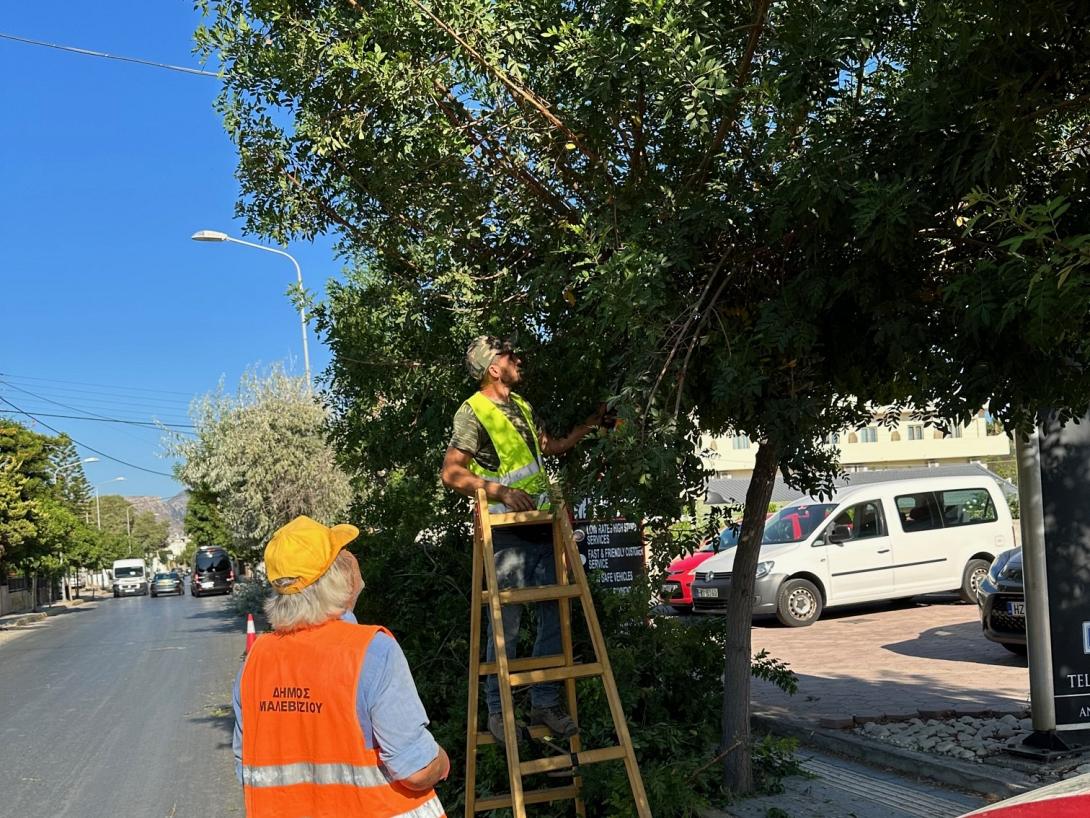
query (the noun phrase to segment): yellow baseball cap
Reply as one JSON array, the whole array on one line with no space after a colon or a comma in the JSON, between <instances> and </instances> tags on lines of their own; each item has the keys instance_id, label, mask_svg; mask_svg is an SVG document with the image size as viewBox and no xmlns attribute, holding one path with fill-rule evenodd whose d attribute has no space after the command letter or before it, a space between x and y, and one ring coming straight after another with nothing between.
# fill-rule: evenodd
<instances>
[{"instance_id":1,"label":"yellow baseball cap","mask_svg":"<svg viewBox=\"0 0 1090 818\"><path fill-rule=\"evenodd\" d=\"M265 549L264 556L267 576L276 591L282 594L292 594L297 593L313 583L327 571L342 549L359 535L359 529L349 523L328 527L306 516L298 516L275 532ZM295 579L289 584L277 586L277 579Z\"/></svg>"}]
</instances>

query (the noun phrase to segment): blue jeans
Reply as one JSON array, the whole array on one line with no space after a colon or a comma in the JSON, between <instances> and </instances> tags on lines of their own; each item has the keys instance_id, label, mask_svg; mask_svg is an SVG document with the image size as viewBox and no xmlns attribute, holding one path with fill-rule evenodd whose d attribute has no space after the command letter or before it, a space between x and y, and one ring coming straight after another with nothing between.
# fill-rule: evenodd
<instances>
[{"instance_id":1,"label":"blue jeans","mask_svg":"<svg viewBox=\"0 0 1090 818\"><path fill-rule=\"evenodd\" d=\"M551 526L535 526L493 530L496 568L499 589L503 589L555 584L556 578ZM553 600L536 603L537 632L532 656L557 655L561 653L558 602ZM514 658L523 609L523 605L502 605L502 614L505 648L508 659ZM547 708L559 705L559 683L552 682L534 685L530 692L532 708ZM501 712L498 676L492 673L485 680L485 696L489 714L497 714ZM495 648L490 610L485 607L488 625L486 658L490 662L495 661Z\"/></svg>"}]
</instances>

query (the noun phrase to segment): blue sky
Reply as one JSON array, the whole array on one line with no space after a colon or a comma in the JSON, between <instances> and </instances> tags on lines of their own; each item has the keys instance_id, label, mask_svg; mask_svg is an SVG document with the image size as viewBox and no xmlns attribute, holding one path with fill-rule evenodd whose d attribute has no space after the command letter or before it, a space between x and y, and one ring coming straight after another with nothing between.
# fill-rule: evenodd
<instances>
[{"instance_id":1,"label":"blue sky","mask_svg":"<svg viewBox=\"0 0 1090 818\"><path fill-rule=\"evenodd\" d=\"M232 216L239 188L234 177L235 153L213 108L219 80L0 40L3 151L0 155L0 245L5 250L0 275L0 396L89 447L148 470L170 474L172 462L163 458L159 432L144 427L46 416L93 414L123 420L186 423L189 400L216 388L221 377L232 392L247 366L283 361L299 375L303 369L298 315L285 293L295 276L288 259L236 245L194 243L188 237L198 229L214 229L254 241ZM191 2L111 0L97 4L9 4L0 27L2 33L196 68L191 35L200 19ZM85 469L96 485L120 476L124 481L101 486L102 493L171 496L183 488L174 478L142 471L81 449L82 455L101 457ZM320 292L341 267L327 241L286 247L300 261L307 289ZM329 351L310 333L311 367L317 375L329 364ZM31 422L0 403L6 417Z\"/></svg>"}]
</instances>

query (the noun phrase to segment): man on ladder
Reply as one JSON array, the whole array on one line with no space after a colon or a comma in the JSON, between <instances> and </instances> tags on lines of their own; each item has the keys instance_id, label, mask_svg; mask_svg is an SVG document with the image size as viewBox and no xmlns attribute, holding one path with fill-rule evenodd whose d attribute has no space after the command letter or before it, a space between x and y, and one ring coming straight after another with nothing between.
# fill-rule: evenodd
<instances>
[{"instance_id":1,"label":"man on ladder","mask_svg":"<svg viewBox=\"0 0 1090 818\"><path fill-rule=\"evenodd\" d=\"M480 389L461 405L455 416L452 437L445 456L441 474L444 485L471 498L481 488L489 500L489 512L549 510L550 488L541 455L560 455L570 450L601 423L605 406L563 438L552 439L541 429L529 404L512 390L521 380L521 360L510 343L491 336L480 336L467 348L466 363L470 376L480 383ZM495 564L501 589L555 584L556 580L551 525L533 525L495 531ZM557 737L568 738L578 733L578 727L561 706L558 683L540 683L531 688L530 724L543 724ZM536 602L538 628L533 653L534 657L559 654L561 643L557 601ZM492 674L485 683L489 733L501 744L505 743L498 678ZM523 606L510 604L503 609L504 646L508 658L514 657ZM491 620L488 621L487 662L496 660Z\"/></svg>"}]
</instances>

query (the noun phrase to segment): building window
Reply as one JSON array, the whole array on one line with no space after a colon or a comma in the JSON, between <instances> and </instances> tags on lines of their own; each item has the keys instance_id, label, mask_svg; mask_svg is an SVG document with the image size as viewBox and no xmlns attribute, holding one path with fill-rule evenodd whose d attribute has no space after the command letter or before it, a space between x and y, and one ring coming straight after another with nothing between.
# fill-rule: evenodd
<instances>
[{"instance_id":1,"label":"building window","mask_svg":"<svg viewBox=\"0 0 1090 818\"><path fill-rule=\"evenodd\" d=\"M828 435L826 439L827 443L835 446L840 444L840 433L833 433Z\"/></svg>"},{"instance_id":2,"label":"building window","mask_svg":"<svg viewBox=\"0 0 1090 818\"><path fill-rule=\"evenodd\" d=\"M959 425L956 421L951 420L949 423L949 436L953 438L963 438L963 427Z\"/></svg>"},{"instance_id":3,"label":"building window","mask_svg":"<svg viewBox=\"0 0 1090 818\"><path fill-rule=\"evenodd\" d=\"M732 444L733 449L746 449L750 448L751 442L747 435L737 435L733 437Z\"/></svg>"},{"instance_id":4,"label":"building window","mask_svg":"<svg viewBox=\"0 0 1090 818\"><path fill-rule=\"evenodd\" d=\"M876 427L864 427L860 432L859 438L861 443L870 443L877 442L877 431Z\"/></svg>"},{"instance_id":5,"label":"building window","mask_svg":"<svg viewBox=\"0 0 1090 818\"><path fill-rule=\"evenodd\" d=\"M923 425L910 425L908 428L908 440L923 440L924 435L923 433Z\"/></svg>"}]
</instances>

